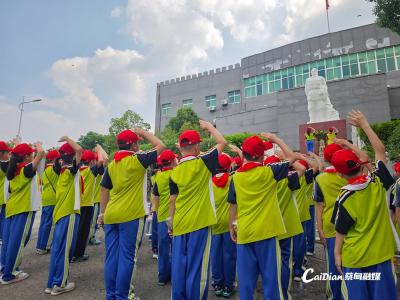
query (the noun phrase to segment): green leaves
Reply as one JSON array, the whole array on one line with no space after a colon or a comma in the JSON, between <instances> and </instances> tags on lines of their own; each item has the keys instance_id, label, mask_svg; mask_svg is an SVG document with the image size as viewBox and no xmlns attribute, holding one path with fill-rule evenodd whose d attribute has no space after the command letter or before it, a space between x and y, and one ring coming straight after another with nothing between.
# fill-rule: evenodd
<instances>
[{"instance_id":1,"label":"green leaves","mask_svg":"<svg viewBox=\"0 0 400 300\"><path fill-rule=\"evenodd\" d=\"M123 130L127 129L131 129L133 127L140 127L144 129L149 130L151 129L151 125L143 120L143 119L140 115L135 112L131 110L127 110L120 118L112 118L110 123L109 132L111 135L115 136L120 132Z\"/></svg>"},{"instance_id":2,"label":"green leaves","mask_svg":"<svg viewBox=\"0 0 400 300\"><path fill-rule=\"evenodd\" d=\"M367 1L375 3L374 11L373 11L377 18L377 21L380 26L388 28L397 33L400 34L400 0L367 0Z\"/></svg>"}]
</instances>

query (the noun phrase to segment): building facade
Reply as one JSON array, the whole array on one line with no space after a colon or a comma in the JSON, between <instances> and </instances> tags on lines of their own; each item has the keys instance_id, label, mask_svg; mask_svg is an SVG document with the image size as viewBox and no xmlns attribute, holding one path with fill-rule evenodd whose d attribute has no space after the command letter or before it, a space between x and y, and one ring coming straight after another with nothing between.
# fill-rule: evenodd
<instances>
[{"instance_id":1,"label":"building facade","mask_svg":"<svg viewBox=\"0 0 400 300\"><path fill-rule=\"evenodd\" d=\"M312 68L318 69L319 76L326 77L330 98L334 108L338 110L341 118L345 118L348 111L354 108L362 110L372 123L400 118L400 36L375 24L363 26L307 39L241 59L241 63L204 72L157 83L156 121L155 119L156 132L161 131L180 107L189 106L202 118L211 122L224 134L268 131L276 133L296 149L299 145L298 126L308 121L307 101L304 90L305 80L309 77Z\"/></svg>"}]
</instances>

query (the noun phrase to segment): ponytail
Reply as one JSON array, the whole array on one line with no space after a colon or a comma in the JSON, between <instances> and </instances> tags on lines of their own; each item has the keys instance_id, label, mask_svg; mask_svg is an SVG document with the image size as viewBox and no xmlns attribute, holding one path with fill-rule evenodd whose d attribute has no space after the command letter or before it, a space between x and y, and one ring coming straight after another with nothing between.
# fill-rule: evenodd
<instances>
[{"instance_id":1,"label":"ponytail","mask_svg":"<svg viewBox=\"0 0 400 300\"><path fill-rule=\"evenodd\" d=\"M14 154L11 154L10 160L8 166L8 168L6 174L8 180L10 181L15 177L17 169L19 163L23 162L24 158L25 157L21 157Z\"/></svg>"}]
</instances>

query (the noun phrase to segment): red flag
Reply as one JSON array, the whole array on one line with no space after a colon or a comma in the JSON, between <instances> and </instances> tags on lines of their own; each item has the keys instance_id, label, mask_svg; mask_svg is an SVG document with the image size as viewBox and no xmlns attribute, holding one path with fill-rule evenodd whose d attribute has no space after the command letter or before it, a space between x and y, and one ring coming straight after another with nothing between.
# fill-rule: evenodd
<instances>
[{"instance_id":1,"label":"red flag","mask_svg":"<svg viewBox=\"0 0 400 300\"><path fill-rule=\"evenodd\" d=\"M326 2L326 10L328 10L330 6L329 4L329 0L325 0Z\"/></svg>"}]
</instances>

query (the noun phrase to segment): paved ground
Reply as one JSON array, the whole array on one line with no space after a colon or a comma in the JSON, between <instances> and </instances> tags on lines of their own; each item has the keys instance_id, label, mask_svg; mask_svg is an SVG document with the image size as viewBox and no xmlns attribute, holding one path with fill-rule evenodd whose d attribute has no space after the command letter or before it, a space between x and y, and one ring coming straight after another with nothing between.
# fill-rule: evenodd
<instances>
[{"instance_id":1,"label":"paved ground","mask_svg":"<svg viewBox=\"0 0 400 300\"><path fill-rule=\"evenodd\" d=\"M0 286L0 299L38 300L43 299L48 299L52 297L43 293L47 280L49 261L49 255L43 256L37 256L34 249L36 244L38 215L37 215L31 240L24 252L24 257L22 265L23 271L30 273L30 278L20 283L8 286ZM76 264L72 264L70 270L71 275L70 277L71 281L75 282L77 287L73 292L60 296L56 299L68 299L81 300L104 299L105 293L103 279L103 265L104 251L103 244L99 246L89 246L87 252L91 256L87 262ZM170 286L160 287L157 284L157 271L156 261L151 258L151 251L147 239L145 239L139 254L138 266L136 280L135 284L138 296L143 300L166 299L170 299ZM315 281L307 284L294 283L292 290L293 299L325 299L325 282ZM314 267L317 274L325 269L325 263L321 245L317 245L316 255L309 260L309 266ZM255 300L262 299L262 294L259 284L257 290ZM211 290L209 292L209 299L213 300L222 298L216 298ZM99 239L103 239L103 234L101 231ZM240 299L237 295L231 299Z\"/></svg>"}]
</instances>

